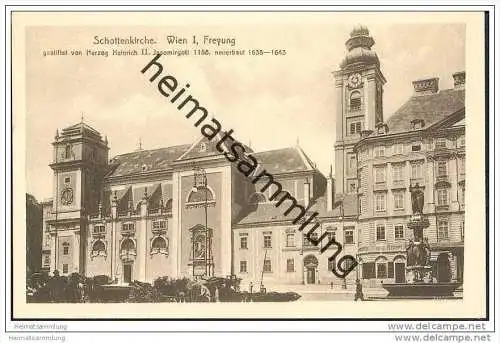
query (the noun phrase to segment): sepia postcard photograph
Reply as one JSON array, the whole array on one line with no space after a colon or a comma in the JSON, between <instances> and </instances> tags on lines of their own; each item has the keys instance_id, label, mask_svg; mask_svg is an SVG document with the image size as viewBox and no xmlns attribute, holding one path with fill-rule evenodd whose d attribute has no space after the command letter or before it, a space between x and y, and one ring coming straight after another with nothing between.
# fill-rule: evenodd
<instances>
[{"instance_id":1,"label":"sepia postcard photograph","mask_svg":"<svg viewBox=\"0 0 500 343\"><path fill-rule=\"evenodd\" d=\"M295 12L97 11L81 12L12 12L12 19L12 279L12 316L16 319L213 319L359 319L416 318L483 319L488 316L489 282L487 170L487 108L485 28L489 21L484 12Z\"/></svg>"}]
</instances>

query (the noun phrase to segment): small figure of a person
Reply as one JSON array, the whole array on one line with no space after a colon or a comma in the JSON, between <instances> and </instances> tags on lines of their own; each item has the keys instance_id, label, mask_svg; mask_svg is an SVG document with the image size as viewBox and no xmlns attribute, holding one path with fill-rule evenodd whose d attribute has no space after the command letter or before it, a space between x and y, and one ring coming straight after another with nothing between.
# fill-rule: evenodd
<instances>
[{"instance_id":1,"label":"small figure of a person","mask_svg":"<svg viewBox=\"0 0 500 343\"><path fill-rule=\"evenodd\" d=\"M200 290L200 296L202 300L202 302L210 302L211 297L209 289L205 285L201 285Z\"/></svg>"},{"instance_id":2,"label":"small figure of a person","mask_svg":"<svg viewBox=\"0 0 500 343\"><path fill-rule=\"evenodd\" d=\"M249 293L252 294L253 292L253 284L251 281L249 284Z\"/></svg>"},{"instance_id":3,"label":"small figure of a person","mask_svg":"<svg viewBox=\"0 0 500 343\"><path fill-rule=\"evenodd\" d=\"M355 299L353 300L357 301L359 298L362 302L364 299L364 297L362 289L362 285L359 279L356 279L356 288Z\"/></svg>"},{"instance_id":4,"label":"small figure of a person","mask_svg":"<svg viewBox=\"0 0 500 343\"><path fill-rule=\"evenodd\" d=\"M216 287L214 293L214 297L213 297L214 302L219 302L219 287Z\"/></svg>"}]
</instances>

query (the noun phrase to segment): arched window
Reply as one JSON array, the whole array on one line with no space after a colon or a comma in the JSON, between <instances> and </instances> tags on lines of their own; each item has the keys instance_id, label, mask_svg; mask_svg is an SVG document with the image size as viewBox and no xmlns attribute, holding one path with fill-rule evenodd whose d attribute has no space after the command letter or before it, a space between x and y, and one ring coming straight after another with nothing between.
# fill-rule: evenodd
<instances>
[{"instance_id":1,"label":"arched window","mask_svg":"<svg viewBox=\"0 0 500 343\"><path fill-rule=\"evenodd\" d=\"M375 262L376 266L376 278L379 279L384 279L388 277L388 272L387 268L388 268L387 260L388 259L383 256L379 256L376 260Z\"/></svg>"},{"instance_id":2,"label":"arched window","mask_svg":"<svg viewBox=\"0 0 500 343\"><path fill-rule=\"evenodd\" d=\"M69 159L67 158L71 158L72 151L71 144L70 146L69 144L65 146L64 157L64 158Z\"/></svg>"},{"instance_id":3,"label":"arched window","mask_svg":"<svg viewBox=\"0 0 500 343\"><path fill-rule=\"evenodd\" d=\"M188 208L199 207L203 207L206 202L208 206L215 206L215 197L213 191L208 187L203 186L199 186L192 189L187 198L186 207Z\"/></svg>"},{"instance_id":4,"label":"arched window","mask_svg":"<svg viewBox=\"0 0 500 343\"><path fill-rule=\"evenodd\" d=\"M171 211L172 209L172 199L171 199L167 200L167 201L165 205L165 209L168 211Z\"/></svg>"},{"instance_id":5,"label":"arched window","mask_svg":"<svg viewBox=\"0 0 500 343\"><path fill-rule=\"evenodd\" d=\"M252 205L253 204L263 203L267 201L265 195L261 193L257 192L251 195L249 201Z\"/></svg>"},{"instance_id":6,"label":"arched window","mask_svg":"<svg viewBox=\"0 0 500 343\"><path fill-rule=\"evenodd\" d=\"M92 256L98 256L100 255L105 256L106 254L106 247L104 242L100 240L96 240L92 246L92 250L91 252Z\"/></svg>"},{"instance_id":7,"label":"arched window","mask_svg":"<svg viewBox=\"0 0 500 343\"><path fill-rule=\"evenodd\" d=\"M153 239L151 245L151 254L162 253L166 253L167 251L167 242L165 238L161 237L157 237Z\"/></svg>"},{"instance_id":8,"label":"arched window","mask_svg":"<svg viewBox=\"0 0 500 343\"><path fill-rule=\"evenodd\" d=\"M349 106L350 104L350 110L352 111L356 111L361 109L361 93L358 91L352 91L350 95Z\"/></svg>"},{"instance_id":9,"label":"arched window","mask_svg":"<svg viewBox=\"0 0 500 343\"><path fill-rule=\"evenodd\" d=\"M130 238L127 238L122 241L121 245L120 254L120 258L124 261L132 261L134 260L137 253L136 250L136 245L134 241Z\"/></svg>"},{"instance_id":10,"label":"arched window","mask_svg":"<svg viewBox=\"0 0 500 343\"><path fill-rule=\"evenodd\" d=\"M128 238L124 240L123 239L121 246L121 250L124 251L130 252L131 251L135 251L135 244L133 240L129 238Z\"/></svg>"}]
</instances>

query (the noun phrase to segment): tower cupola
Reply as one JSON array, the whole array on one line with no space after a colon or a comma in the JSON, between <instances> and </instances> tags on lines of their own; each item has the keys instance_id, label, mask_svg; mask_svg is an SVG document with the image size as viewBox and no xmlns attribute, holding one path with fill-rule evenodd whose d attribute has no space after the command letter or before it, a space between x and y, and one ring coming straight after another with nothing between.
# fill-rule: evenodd
<instances>
[{"instance_id":1,"label":"tower cupola","mask_svg":"<svg viewBox=\"0 0 500 343\"><path fill-rule=\"evenodd\" d=\"M347 53L340 65L341 68L347 68L353 66L366 65L364 66L375 65L379 67L380 63L376 52L372 51L371 49L375 42L369 33L369 29L364 26L358 25L350 32L350 38L346 42Z\"/></svg>"}]
</instances>

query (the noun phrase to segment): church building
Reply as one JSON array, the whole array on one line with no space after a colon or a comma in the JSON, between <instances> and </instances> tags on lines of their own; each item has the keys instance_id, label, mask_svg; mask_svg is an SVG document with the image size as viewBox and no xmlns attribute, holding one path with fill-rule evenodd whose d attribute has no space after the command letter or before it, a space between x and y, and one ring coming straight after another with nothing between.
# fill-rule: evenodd
<instances>
[{"instance_id":1,"label":"church building","mask_svg":"<svg viewBox=\"0 0 500 343\"><path fill-rule=\"evenodd\" d=\"M43 202L44 224L42 266L50 272L57 270L64 276L75 272L88 276L107 275L118 284L134 281L153 282L157 277L238 276L247 284L316 284L353 285L358 277L368 286L379 287L381 282L403 282L405 278L406 248L412 234L405 224L412 214L409 187L418 184L425 187L424 213L432 224L424 233L432 247L433 276L440 281L461 280L463 273L463 237L465 202L465 72L453 74L455 88L440 91L437 77L414 81L415 94L384 122L383 89L385 82L378 56L372 48L375 43L366 27L355 27L346 43L347 52L332 81L335 98L336 141L331 151L335 158L335 167L325 177L299 146L255 153L246 147L269 174L310 213L318 212L319 229L311 236L316 239L325 233L342 245L341 257L346 254L354 256L360 265L343 280L330 272L336 261L327 258L337 251L335 245L322 250L325 239L316 247L298 227L270 197L276 191L270 188L261 193L263 183L253 184L215 148L216 143L202 137L193 143L150 150L143 149L109 158L110 141L83 121L55 133L53 144L53 197Z\"/></svg>"}]
</instances>

